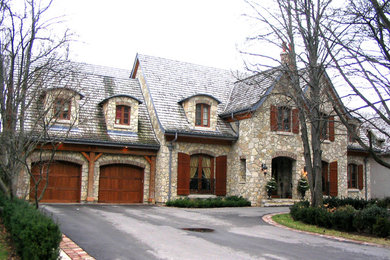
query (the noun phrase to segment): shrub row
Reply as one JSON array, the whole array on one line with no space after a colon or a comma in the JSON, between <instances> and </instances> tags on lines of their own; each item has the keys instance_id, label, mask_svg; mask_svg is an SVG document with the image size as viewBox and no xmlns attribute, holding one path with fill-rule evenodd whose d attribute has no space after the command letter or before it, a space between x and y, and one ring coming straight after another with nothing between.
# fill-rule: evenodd
<instances>
[{"instance_id":1,"label":"shrub row","mask_svg":"<svg viewBox=\"0 0 390 260\"><path fill-rule=\"evenodd\" d=\"M327 228L331 228L343 231L365 233L373 234L380 237L385 237L390 236L390 215L387 209L380 207L375 204L368 204L368 206L357 211L353 206L349 205L342 206L335 208L321 208L309 207L308 201L295 203L290 209L290 213L293 219L302 222Z\"/></svg>"},{"instance_id":2,"label":"shrub row","mask_svg":"<svg viewBox=\"0 0 390 260\"><path fill-rule=\"evenodd\" d=\"M166 203L166 206L174 207L193 208L203 208L226 207L240 207L251 206L251 203L247 200L241 197L235 196L229 196L231 197L222 198L218 198L198 199L191 199L187 198L172 200Z\"/></svg>"},{"instance_id":3,"label":"shrub row","mask_svg":"<svg viewBox=\"0 0 390 260\"><path fill-rule=\"evenodd\" d=\"M59 246L62 236L59 227L49 217L44 215L34 207L24 200L16 199L9 200L0 195L0 205L3 209L1 215L6 228L10 234L19 256L23 259L35 260L36 259L58 259L59 253Z\"/></svg>"},{"instance_id":4,"label":"shrub row","mask_svg":"<svg viewBox=\"0 0 390 260\"><path fill-rule=\"evenodd\" d=\"M323 202L324 205L327 205L328 208L337 208L343 206L349 205L358 210L362 209L374 204L380 207L385 208L390 208L390 197L381 200L375 199L367 200L356 198L343 198L331 197L329 198L325 198Z\"/></svg>"}]
</instances>

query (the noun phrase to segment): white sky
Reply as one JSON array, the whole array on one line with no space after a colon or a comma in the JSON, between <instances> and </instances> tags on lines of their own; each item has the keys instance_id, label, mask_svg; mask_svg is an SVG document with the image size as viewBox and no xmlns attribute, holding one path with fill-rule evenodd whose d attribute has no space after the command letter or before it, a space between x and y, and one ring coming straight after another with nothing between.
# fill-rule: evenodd
<instances>
[{"instance_id":1,"label":"white sky","mask_svg":"<svg viewBox=\"0 0 390 260\"><path fill-rule=\"evenodd\" d=\"M234 69L241 69L241 57L237 49L237 45L242 45L248 33L248 24L242 16L247 5L241 0L98 0L56 0L53 4L51 11L59 15L66 15L66 25L78 35L77 41L71 45L71 60L127 69L131 69L136 53L140 53L168 58L221 68Z\"/></svg>"}]
</instances>

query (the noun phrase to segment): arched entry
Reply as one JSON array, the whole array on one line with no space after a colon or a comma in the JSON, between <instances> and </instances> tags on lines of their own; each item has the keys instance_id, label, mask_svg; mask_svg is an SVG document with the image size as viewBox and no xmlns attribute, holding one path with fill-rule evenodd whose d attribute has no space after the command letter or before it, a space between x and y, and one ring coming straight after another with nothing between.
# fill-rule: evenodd
<instances>
[{"instance_id":1,"label":"arched entry","mask_svg":"<svg viewBox=\"0 0 390 260\"><path fill-rule=\"evenodd\" d=\"M47 180L46 176L48 176L47 186L41 202L59 202L63 203L74 202L80 202L81 174L81 165L64 161L55 161L51 162L39 162L32 164L32 175L30 182L30 199L34 199L35 195L35 184L34 180L39 180L42 176L42 179L38 186L38 197L41 193L42 192Z\"/></svg>"},{"instance_id":2,"label":"arched entry","mask_svg":"<svg viewBox=\"0 0 390 260\"><path fill-rule=\"evenodd\" d=\"M277 185L277 190L274 192L273 197L284 198L292 198L292 179L293 163L293 159L286 157L277 157L273 159L272 160L272 177L274 177L276 181Z\"/></svg>"}]
</instances>

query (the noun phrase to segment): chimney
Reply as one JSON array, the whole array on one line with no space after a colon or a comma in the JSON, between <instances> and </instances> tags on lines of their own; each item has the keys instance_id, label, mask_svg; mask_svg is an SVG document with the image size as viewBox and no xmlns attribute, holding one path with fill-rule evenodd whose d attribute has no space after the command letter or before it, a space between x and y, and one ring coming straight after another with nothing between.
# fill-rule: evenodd
<instances>
[{"instance_id":1,"label":"chimney","mask_svg":"<svg viewBox=\"0 0 390 260\"><path fill-rule=\"evenodd\" d=\"M283 49L280 55L281 59L281 63L282 65L286 65L290 67L292 66L290 58L290 53L292 50L292 48L290 44L288 46L288 52L287 50L287 46L286 42L283 42L282 47Z\"/></svg>"}]
</instances>

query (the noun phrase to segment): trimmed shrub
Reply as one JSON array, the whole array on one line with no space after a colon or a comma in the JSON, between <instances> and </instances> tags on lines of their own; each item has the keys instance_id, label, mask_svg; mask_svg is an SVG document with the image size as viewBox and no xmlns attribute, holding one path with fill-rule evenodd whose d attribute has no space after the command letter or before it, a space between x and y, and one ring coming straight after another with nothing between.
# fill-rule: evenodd
<instances>
[{"instance_id":1,"label":"trimmed shrub","mask_svg":"<svg viewBox=\"0 0 390 260\"><path fill-rule=\"evenodd\" d=\"M219 198L198 199L180 198L181 199L172 200L166 203L166 206L172 207L193 208L203 208L226 207L242 207L251 206L251 204L248 200L243 198L244 197L232 196L228 196L230 197L223 198L217 197Z\"/></svg>"},{"instance_id":2,"label":"trimmed shrub","mask_svg":"<svg viewBox=\"0 0 390 260\"><path fill-rule=\"evenodd\" d=\"M326 198L323 200L323 204L327 206L329 208L338 208L344 206L349 205L358 210L362 209L366 207L370 204L370 201L367 201L363 199L351 198L345 198L329 197L331 198Z\"/></svg>"},{"instance_id":3,"label":"trimmed shrub","mask_svg":"<svg viewBox=\"0 0 390 260\"><path fill-rule=\"evenodd\" d=\"M0 202L4 208L2 215L5 226L10 234L19 256L23 259L35 260L36 259L57 259L59 255L59 246L62 236L58 225L53 222L54 221L36 209L27 202L19 199L8 200L1 198Z\"/></svg>"},{"instance_id":4,"label":"trimmed shrub","mask_svg":"<svg viewBox=\"0 0 390 260\"><path fill-rule=\"evenodd\" d=\"M390 236L390 220L387 218L382 217L378 217L376 222L377 223L373 225L373 234L379 237L386 237Z\"/></svg>"},{"instance_id":5,"label":"trimmed shrub","mask_svg":"<svg viewBox=\"0 0 390 260\"><path fill-rule=\"evenodd\" d=\"M308 201L301 201L294 203L295 204L290 207L290 214L295 221L299 221L303 219L304 218L306 213L304 209L309 207L309 205L310 205Z\"/></svg>"},{"instance_id":6,"label":"trimmed shrub","mask_svg":"<svg viewBox=\"0 0 390 260\"><path fill-rule=\"evenodd\" d=\"M355 210L353 206L347 205L348 206L339 207L331 216L330 220L333 228L344 231L352 231L354 230L353 223L352 225L354 218L355 214Z\"/></svg>"},{"instance_id":7,"label":"trimmed shrub","mask_svg":"<svg viewBox=\"0 0 390 260\"><path fill-rule=\"evenodd\" d=\"M379 207L375 204L361 210L357 212L355 217L353 221L353 225L359 233L360 232L372 233L374 224L376 224L378 216L379 217L388 218L389 214L386 209Z\"/></svg>"}]
</instances>

